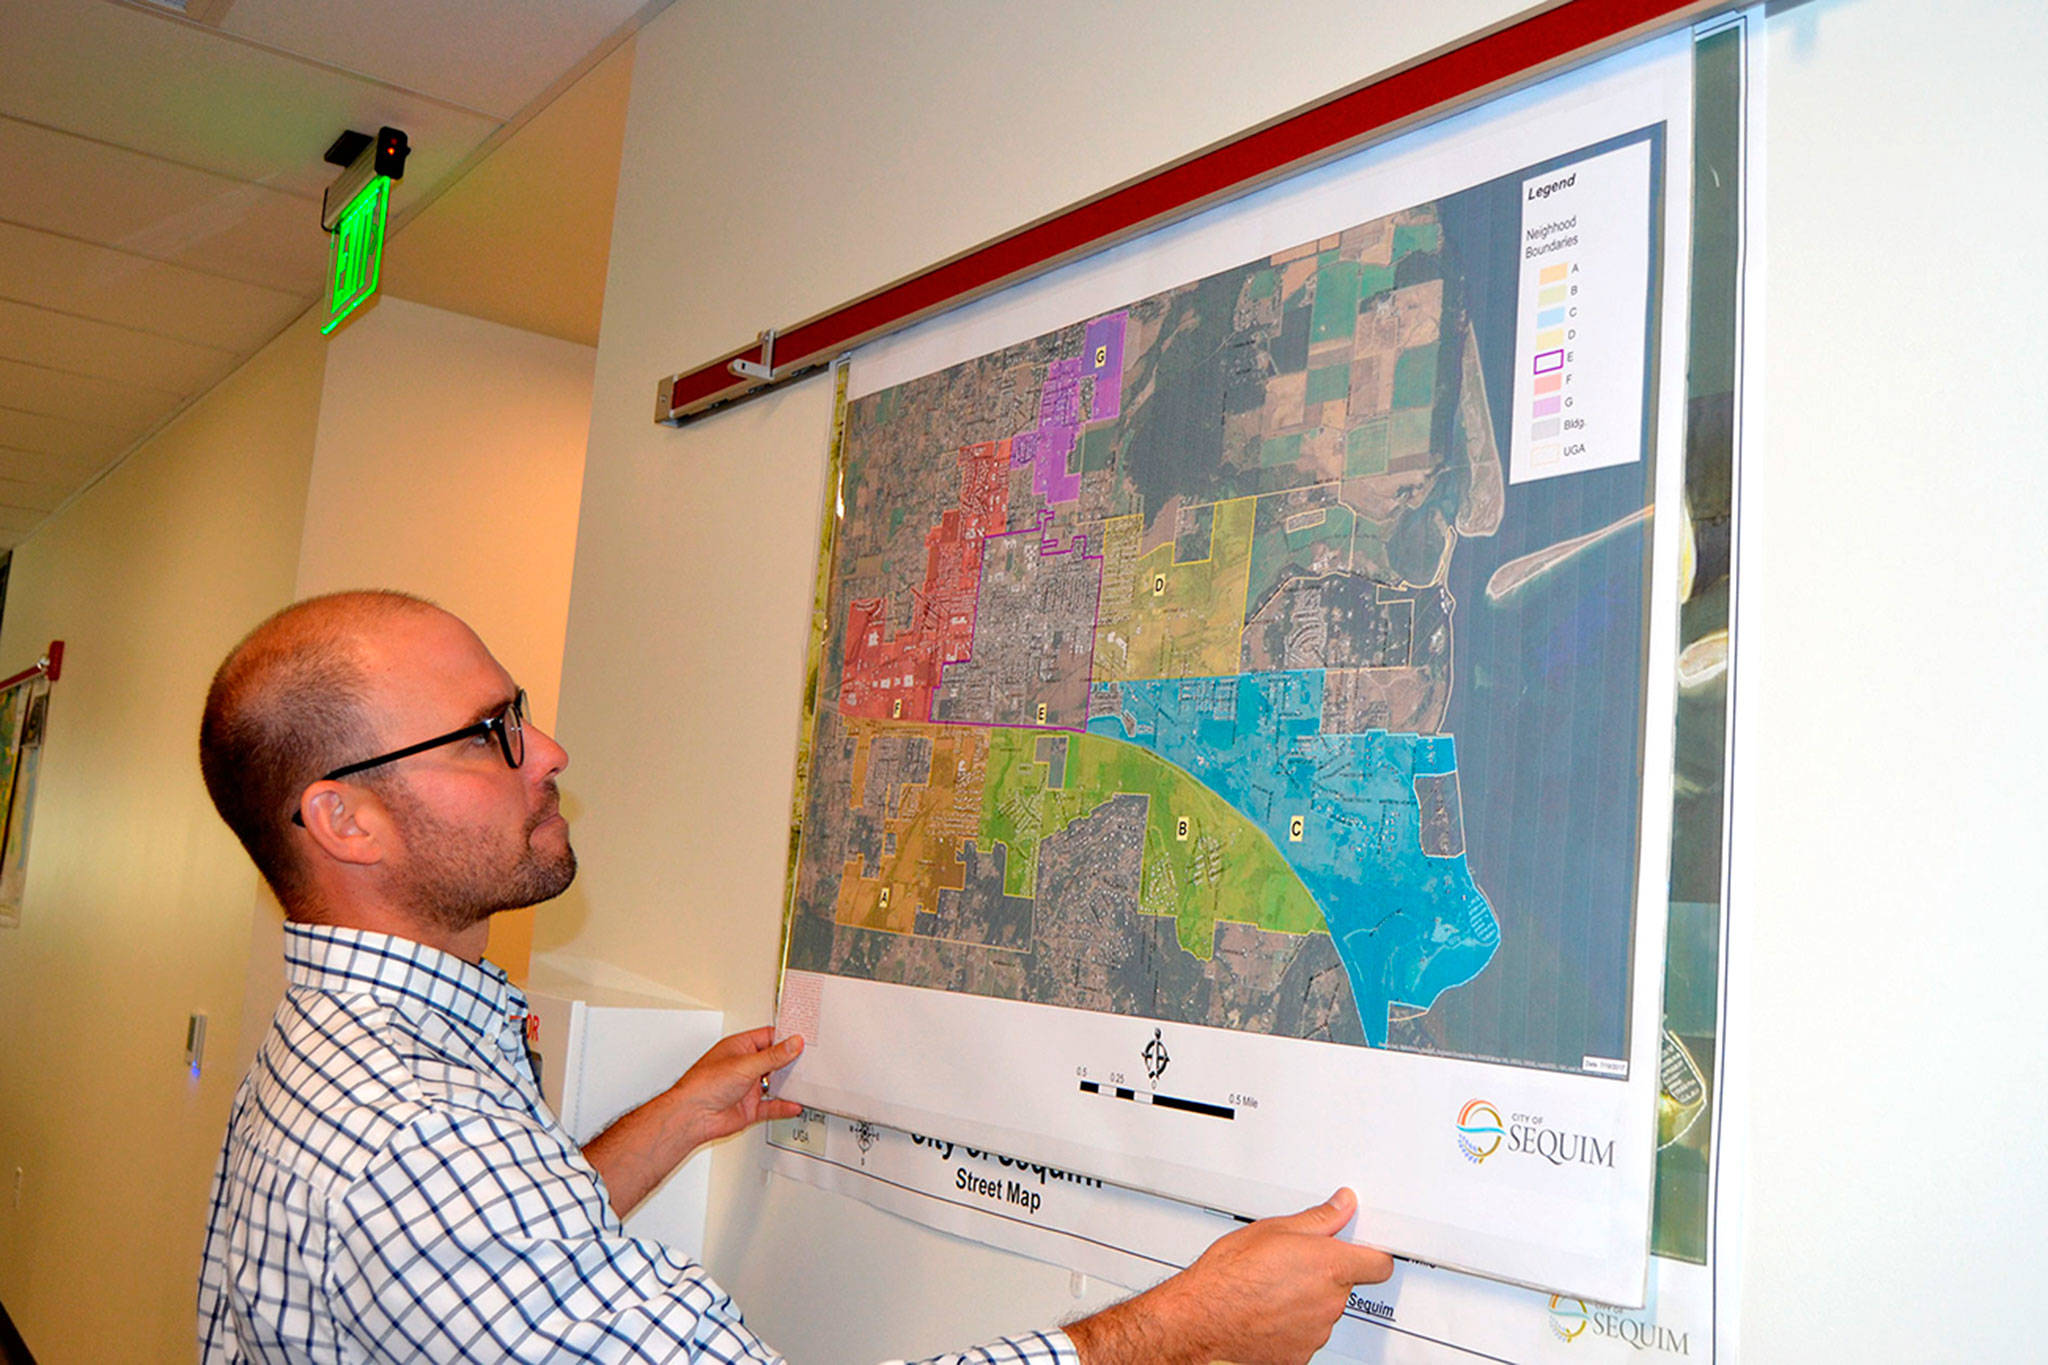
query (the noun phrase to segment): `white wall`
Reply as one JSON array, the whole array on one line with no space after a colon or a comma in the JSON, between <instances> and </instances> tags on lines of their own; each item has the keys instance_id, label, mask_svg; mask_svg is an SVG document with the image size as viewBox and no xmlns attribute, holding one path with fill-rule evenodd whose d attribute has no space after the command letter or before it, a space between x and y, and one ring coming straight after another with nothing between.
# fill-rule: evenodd
<instances>
[{"instance_id":1,"label":"white wall","mask_svg":"<svg viewBox=\"0 0 2048 1365\"><path fill-rule=\"evenodd\" d=\"M2034 1140L2048 1109L2048 835L2048 608L2048 458L2044 458L2040 326L2048 311L2048 265L2034 240L2048 203L2037 165L2048 140L2048 11L2033 5L1827 0L1775 16L1769 28L1767 423L1746 456L1747 548L1760 550L1744 599L1739 748L1755 872L1748 903L1753 1166L1743 1284L1746 1358L1758 1360L2016 1360L2040 1357L2030 1309L2048 1272L2048 1180Z\"/></svg>"},{"instance_id":2,"label":"white wall","mask_svg":"<svg viewBox=\"0 0 2048 1365\"><path fill-rule=\"evenodd\" d=\"M555 715L595 359L591 347L387 296L330 339L297 582L301 595L365 586L394 587L429 595L471 623L528 691L537 716L547 725Z\"/></svg>"}]
</instances>

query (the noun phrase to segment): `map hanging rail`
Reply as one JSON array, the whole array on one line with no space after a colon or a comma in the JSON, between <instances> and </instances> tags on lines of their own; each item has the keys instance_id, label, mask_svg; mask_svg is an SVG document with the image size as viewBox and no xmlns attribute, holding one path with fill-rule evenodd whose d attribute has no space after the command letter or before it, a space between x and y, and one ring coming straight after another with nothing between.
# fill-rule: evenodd
<instances>
[{"instance_id":1,"label":"map hanging rail","mask_svg":"<svg viewBox=\"0 0 2048 1365\"><path fill-rule=\"evenodd\" d=\"M63 640L53 640L35 664L12 675L0 680L0 691L39 676L45 677L50 682L56 682L61 674L64 646Z\"/></svg>"},{"instance_id":2,"label":"map hanging rail","mask_svg":"<svg viewBox=\"0 0 2048 1365\"><path fill-rule=\"evenodd\" d=\"M787 328L763 330L753 344L660 380L654 420L675 427L824 368L846 350L1144 232L1160 227L1531 79L1545 76L1613 49L1740 6L1732 0L1564 0L1526 18L1508 23L1158 169Z\"/></svg>"},{"instance_id":3,"label":"map hanging rail","mask_svg":"<svg viewBox=\"0 0 2048 1365\"><path fill-rule=\"evenodd\" d=\"M771 328L760 333L758 339L760 347L761 359L757 362L742 358L733 359L727 368L734 375L771 384L786 376L778 375L773 363L776 332Z\"/></svg>"}]
</instances>

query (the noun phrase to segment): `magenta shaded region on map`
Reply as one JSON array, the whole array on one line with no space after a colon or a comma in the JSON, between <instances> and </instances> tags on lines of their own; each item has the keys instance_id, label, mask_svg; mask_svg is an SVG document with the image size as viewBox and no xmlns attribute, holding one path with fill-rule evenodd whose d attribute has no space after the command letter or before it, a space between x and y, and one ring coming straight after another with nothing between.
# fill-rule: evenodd
<instances>
[{"instance_id":1,"label":"magenta shaded region on map","mask_svg":"<svg viewBox=\"0 0 2048 1365\"><path fill-rule=\"evenodd\" d=\"M1127 313L1120 312L1096 319L1086 325L1082 355L1057 358L1049 364L1041 395L1037 426L1013 439L1013 463L1020 467L1028 463L1033 466L1032 490L1051 505L1074 501L1079 493L1082 472L1072 468L1072 458L1082 422L1113 419L1120 415L1124 341ZM1092 380L1084 412L1083 379Z\"/></svg>"},{"instance_id":2,"label":"magenta shaded region on map","mask_svg":"<svg viewBox=\"0 0 2048 1365\"><path fill-rule=\"evenodd\" d=\"M1120 416L1126 312L1118 312L1087 323L1082 358L1082 376L1094 380L1088 419L1096 422Z\"/></svg>"}]
</instances>

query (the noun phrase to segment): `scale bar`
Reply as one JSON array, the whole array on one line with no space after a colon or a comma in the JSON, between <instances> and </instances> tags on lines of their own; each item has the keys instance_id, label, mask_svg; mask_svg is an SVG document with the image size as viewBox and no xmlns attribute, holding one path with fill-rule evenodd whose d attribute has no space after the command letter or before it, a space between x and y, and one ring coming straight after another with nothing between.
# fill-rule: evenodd
<instances>
[{"instance_id":1,"label":"scale bar","mask_svg":"<svg viewBox=\"0 0 2048 1365\"><path fill-rule=\"evenodd\" d=\"M1078 1085L1083 1092L1200 1115L1230 1120L1235 1119L1235 1111L1232 1107L1149 1092L1122 1086L1105 1086L1095 1081L1083 1080Z\"/></svg>"}]
</instances>

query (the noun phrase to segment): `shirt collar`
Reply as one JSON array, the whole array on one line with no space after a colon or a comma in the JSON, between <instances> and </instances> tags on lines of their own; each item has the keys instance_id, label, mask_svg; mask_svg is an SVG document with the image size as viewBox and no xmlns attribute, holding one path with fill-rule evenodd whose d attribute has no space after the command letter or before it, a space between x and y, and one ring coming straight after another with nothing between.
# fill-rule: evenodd
<instances>
[{"instance_id":1,"label":"shirt collar","mask_svg":"<svg viewBox=\"0 0 2048 1365\"><path fill-rule=\"evenodd\" d=\"M451 1017L482 1033L490 1033L527 1014L527 1001L499 967L487 961L474 965L439 949L405 938L336 926L286 922L285 951L289 985L340 993L363 992L388 1000L417 1002Z\"/></svg>"}]
</instances>

